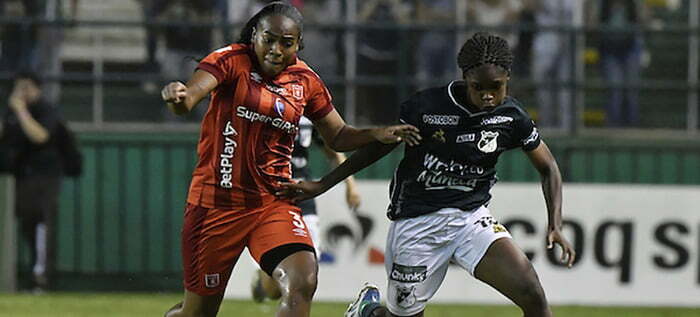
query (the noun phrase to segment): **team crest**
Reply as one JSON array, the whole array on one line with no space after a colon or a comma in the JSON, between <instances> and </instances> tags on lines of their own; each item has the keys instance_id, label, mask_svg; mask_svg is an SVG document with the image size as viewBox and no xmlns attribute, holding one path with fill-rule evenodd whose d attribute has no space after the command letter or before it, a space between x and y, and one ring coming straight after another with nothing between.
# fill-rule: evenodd
<instances>
[{"instance_id":1,"label":"team crest","mask_svg":"<svg viewBox=\"0 0 700 317\"><path fill-rule=\"evenodd\" d=\"M485 153L490 153L495 151L498 147L497 143L497 139L499 135L499 132L481 131L481 137L477 145L480 150Z\"/></svg>"},{"instance_id":2,"label":"team crest","mask_svg":"<svg viewBox=\"0 0 700 317\"><path fill-rule=\"evenodd\" d=\"M446 143L445 134L445 132L441 129L440 129L433 133L432 138L442 143Z\"/></svg>"},{"instance_id":3,"label":"team crest","mask_svg":"<svg viewBox=\"0 0 700 317\"><path fill-rule=\"evenodd\" d=\"M292 94L295 99L299 100L303 99L303 86L301 85L294 84L290 87L292 87Z\"/></svg>"},{"instance_id":4,"label":"team crest","mask_svg":"<svg viewBox=\"0 0 700 317\"><path fill-rule=\"evenodd\" d=\"M284 117L285 104L284 103L280 98L276 98L274 108L276 112L280 117Z\"/></svg>"},{"instance_id":5,"label":"team crest","mask_svg":"<svg viewBox=\"0 0 700 317\"><path fill-rule=\"evenodd\" d=\"M220 274L216 273L217 274L205 274L205 286L208 288L214 288L219 286L220 284Z\"/></svg>"},{"instance_id":6,"label":"team crest","mask_svg":"<svg viewBox=\"0 0 700 317\"><path fill-rule=\"evenodd\" d=\"M416 301L415 291L416 287L414 286L398 286L397 284L396 288L397 294L396 293L397 298L397 302L399 306L406 308L410 307L414 305Z\"/></svg>"}]
</instances>

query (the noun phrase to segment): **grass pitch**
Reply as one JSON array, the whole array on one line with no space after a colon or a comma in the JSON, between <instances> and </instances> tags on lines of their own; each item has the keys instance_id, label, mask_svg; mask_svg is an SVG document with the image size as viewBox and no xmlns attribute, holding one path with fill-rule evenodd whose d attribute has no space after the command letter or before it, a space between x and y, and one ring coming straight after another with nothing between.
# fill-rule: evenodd
<instances>
[{"instance_id":1,"label":"grass pitch","mask_svg":"<svg viewBox=\"0 0 700 317\"><path fill-rule=\"evenodd\" d=\"M0 317L91 317L95 316L106 317L131 317L162 316L164 311L182 299L182 294L126 293L51 293L42 295L20 294L0 294ZM643 308L560 306L553 308L556 316L576 317L700 317L700 308ZM513 306L438 305L439 304L428 305L425 316L430 317L519 317L523 315ZM276 309L276 303L269 301L263 304L256 304L251 301L225 300L218 316L227 317L266 317L273 316ZM311 317L341 317L348 303L314 303Z\"/></svg>"}]
</instances>

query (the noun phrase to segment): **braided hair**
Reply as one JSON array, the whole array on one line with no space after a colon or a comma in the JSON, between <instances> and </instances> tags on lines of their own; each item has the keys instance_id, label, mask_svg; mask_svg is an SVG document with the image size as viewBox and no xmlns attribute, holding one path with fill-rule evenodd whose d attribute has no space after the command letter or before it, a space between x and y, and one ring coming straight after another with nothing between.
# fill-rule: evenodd
<instances>
[{"instance_id":1,"label":"braided hair","mask_svg":"<svg viewBox=\"0 0 700 317\"><path fill-rule=\"evenodd\" d=\"M479 32L472 36L462 47L458 55L457 61L460 68L465 74L469 71L483 65L489 64L498 66L502 68L509 74L510 73L513 60L513 56L508 45L507 41L500 37L483 32Z\"/></svg>"},{"instance_id":2,"label":"braided hair","mask_svg":"<svg viewBox=\"0 0 700 317\"><path fill-rule=\"evenodd\" d=\"M281 15L289 18L295 22L299 28L300 35L299 42L299 51L303 48L302 36L303 32L303 18L300 12L292 5L282 1L277 1L269 3L258 12L254 16L250 18L240 33L237 43L246 44L251 44L252 40L253 31L261 19L268 16L277 15Z\"/></svg>"}]
</instances>

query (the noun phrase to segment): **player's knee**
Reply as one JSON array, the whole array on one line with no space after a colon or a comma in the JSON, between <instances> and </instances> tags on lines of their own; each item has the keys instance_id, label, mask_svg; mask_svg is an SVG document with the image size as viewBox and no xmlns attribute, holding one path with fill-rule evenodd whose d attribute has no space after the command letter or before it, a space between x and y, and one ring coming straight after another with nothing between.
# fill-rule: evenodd
<instances>
[{"instance_id":1,"label":"player's knee","mask_svg":"<svg viewBox=\"0 0 700 317\"><path fill-rule=\"evenodd\" d=\"M295 278L290 288L290 291L295 293L295 295L299 296L309 301L311 300L316 290L317 284L317 275L315 271L311 272L305 272L298 275L298 278Z\"/></svg>"},{"instance_id":2,"label":"player's knee","mask_svg":"<svg viewBox=\"0 0 700 317\"><path fill-rule=\"evenodd\" d=\"M525 279L519 290L519 295L520 301L519 305L526 311L542 311L546 310L548 306L545 294L536 276L532 278Z\"/></svg>"}]
</instances>

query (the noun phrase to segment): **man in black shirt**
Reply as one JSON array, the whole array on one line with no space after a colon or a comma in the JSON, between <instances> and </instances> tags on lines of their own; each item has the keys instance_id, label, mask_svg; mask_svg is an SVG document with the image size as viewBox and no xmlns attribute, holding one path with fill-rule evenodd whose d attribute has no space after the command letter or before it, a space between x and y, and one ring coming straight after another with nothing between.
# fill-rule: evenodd
<instances>
[{"instance_id":1,"label":"man in black shirt","mask_svg":"<svg viewBox=\"0 0 700 317\"><path fill-rule=\"evenodd\" d=\"M350 317L385 316L422 316L427 302L437 291L445 276L449 263L455 263L480 280L490 285L510 299L523 310L524 316L551 317L552 313L537 275L523 251L516 246L506 228L491 215L487 207L491 199L490 190L497 181L495 167L499 155L510 149L521 148L541 175L549 222L547 233L548 248L557 243L562 249L562 259L570 268L575 259L575 250L562 234L561 199L561 176L555 160L545 143L541 139L534 123L516 100L507 95L507 83L510 78L512 55L506 41L500 37L478 32L464 44L457 58L465 80L453 82L444 87L428 89L417 93L400 106L400 121L419 127L420 136L400 135L408 145L390 186L391 198L388 215L392 222L388 232L385 266L388 277L387 308L380 306L378 288L368 284L345 314ZM317 182L304 182L300 184L288 184L284 194L299 199L315 196L325 191L344 178L371 164L394 149L396 145L371 144L356 152L343 164Z\"/></svg>"},{"instance_id":2,"label":"man in black shirt","mask_svg":"<svg viewBox=\"0 0 700 317\"><path fill-rule=\"evenodd\" d=\"M54 236L54 222L57 211L61 180L61 167L59 150L54 136L59 126L59 119L55 109L42 100L41 82L34 73L20 73L15 77L14 86L8 101L9 108L3 116L3 125L0 134L5 151L12 153L10 169L16 181L16 214L19 220L22 235L31 247L32 252L33 274L36 287L43 289L49 286L49 274L53 270Z\"/></svg>"}]
</instances>

